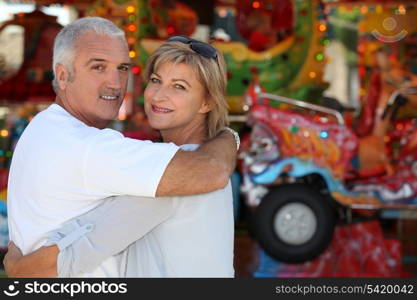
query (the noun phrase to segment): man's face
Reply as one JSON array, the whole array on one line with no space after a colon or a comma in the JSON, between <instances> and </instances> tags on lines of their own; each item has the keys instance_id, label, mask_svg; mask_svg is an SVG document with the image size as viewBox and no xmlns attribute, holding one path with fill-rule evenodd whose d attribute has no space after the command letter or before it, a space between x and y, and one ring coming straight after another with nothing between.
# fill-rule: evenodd
<instances>
[{"instance_id":1,"label":"man's face","mask_svg":"<svg viewBox=\"0 0 417 300\"><path fill-rule=\"evenodd\" d=\"M61 97L66 109L74 116L88 125L100 128L105 127L107 123L116 117L123 100L126 91L130 62L127 46L121 38L105 36L93 33L89 33L80 37L76 44L75 56L73 64L74 70L73 79L65 83L65 88L63 88Z\"/></svg>"}]
</instances>

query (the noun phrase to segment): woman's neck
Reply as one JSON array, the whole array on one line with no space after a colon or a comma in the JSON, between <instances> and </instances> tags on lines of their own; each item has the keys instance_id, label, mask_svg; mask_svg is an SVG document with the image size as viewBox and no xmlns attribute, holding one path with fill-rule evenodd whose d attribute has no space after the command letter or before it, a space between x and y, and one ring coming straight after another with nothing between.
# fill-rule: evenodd
<instances>
[{"instance_id":1,"label":"woman's neck","mask_svg":"<svg viewBox=\"0 0 417 300\"><path fill-rule=\"evenodd\" d=\"M196 126L190 126L186 128L176 128L165 130L160 131L161 136L164 142L171 142L177 145L192 144L201 144L205 141L206 137L206 129L203 124Z\"/></svg>"}]
</instances>

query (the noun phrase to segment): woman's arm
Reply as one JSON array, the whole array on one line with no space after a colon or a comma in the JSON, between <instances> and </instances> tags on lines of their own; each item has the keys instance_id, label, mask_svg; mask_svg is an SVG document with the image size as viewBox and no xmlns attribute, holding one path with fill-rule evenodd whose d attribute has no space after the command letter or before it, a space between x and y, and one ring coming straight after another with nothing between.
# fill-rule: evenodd
<instances>
[{"instance_id":1,"label":"woman's arm","mask_svg":"<svg viewBox=\"0 0 417 300\"><path fill-rule=\"evenodd\" d=\"M42 247L35 251L27 255L23 256L19 248L12 242L9 242L8 251L4 258L3 262L7 276L10 277L36 277L40 278L53 277L57 277L57 267L56 263L59 251L58 247L55 245Z\"/></svg>"}]
</instances>

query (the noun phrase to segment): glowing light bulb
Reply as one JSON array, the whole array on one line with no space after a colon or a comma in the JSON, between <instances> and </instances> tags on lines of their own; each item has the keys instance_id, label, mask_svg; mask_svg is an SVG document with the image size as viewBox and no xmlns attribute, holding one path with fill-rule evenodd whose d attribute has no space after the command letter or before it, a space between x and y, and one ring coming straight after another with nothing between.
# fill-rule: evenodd
<instances>
[{"instance_id":1,"label":"glowing light bulb","mask_svg":"<svg viewBox=\"0 0 417 300\"><path fill-rule=\"evenodd\" d=\"M397 13L401 15L405 15L406 13L406 9L404 5L399 5L398 10L397 8Z\"/></svg>"},{"instance_id":2,"label":"glowing light bulb","mask_svg":"<svg viewBox=\"0 0 417 300\"><path fill-rule=\"evenodd\" d=\"M255 9L260 7L260 2L259 1L255 1L252 3L252 7L255 8Z\"/></svg>"},{"instance_id":3,"label":"glowing light bulb","mask_svg":"<svg viewBox=\"0 0 417 300\"><path fill-rule=\"evenodd\" d=\"M7 137L9 135L9 131L6 129L4 129L0 131L0 135L3 137Z\"/></svg>"},{"instance_id":4,"label":"glowing light bulb","mask_svg":"<svg viewBox=\"0 0 417 300\"><path fill-rule=\"evenodd\" d=\"M137 28L136 25L132 24L130 25L129 25L127 29L128 29L128 31L132 32L136 31Z\"/></svg>"},{"instance_id":5,"label":"glowing light bulb","mask_svg":"<svg viewBox=\"0 0 417 300\"><path fill-rule=\"evenodd\" d=\"M327 26L324 24L320 24L318 28L320 32L325 32L327 30Z\"/></svg>"},{"instance_id":6,"label":"glowing light bulb","mask_svg":"<svg viewBox=\"0 0 417 300\"><path fill-rule=\"evenodd\" d=\"M361 9L361 13L364 14L368 13L369 10L367 6L362 6Z\"/></svg>"},{"instance_id":7,"label":"glowing light bulb","mask_svg":"<svg viewBox=\"0 0 417 300\"><path fill-rule=\"evenodd\" d=\"M323 130L323 131L320 132L320 137L323 139L327 139L329 137L329 133L328 132Z\"/></svg>"}]
</instances>

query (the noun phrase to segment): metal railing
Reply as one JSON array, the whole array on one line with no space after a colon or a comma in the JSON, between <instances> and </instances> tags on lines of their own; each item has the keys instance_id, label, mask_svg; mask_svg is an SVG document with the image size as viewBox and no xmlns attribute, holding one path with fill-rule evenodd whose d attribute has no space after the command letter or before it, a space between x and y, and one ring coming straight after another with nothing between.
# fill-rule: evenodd
<instances>
[{"instance_id":1,"label":"metal railing","mask_svg":"<svg viewBox=\"0 0 417 300\"><path fill-rule=\"evenodd\" d=\"M336 118L336 121L337 119L339 125L345 125L345 121L342 114L339 111L321 106L302 101L282 96L266 93L261 93L259 94L258 95L258 99L264 98L277 101L282 102L296 106L313 110L329 114Z\"/></svg>"}]
</instances>

